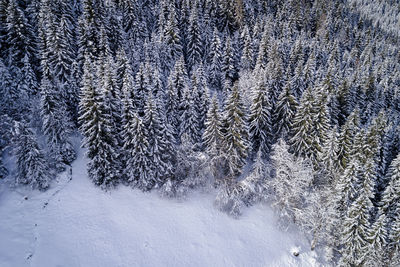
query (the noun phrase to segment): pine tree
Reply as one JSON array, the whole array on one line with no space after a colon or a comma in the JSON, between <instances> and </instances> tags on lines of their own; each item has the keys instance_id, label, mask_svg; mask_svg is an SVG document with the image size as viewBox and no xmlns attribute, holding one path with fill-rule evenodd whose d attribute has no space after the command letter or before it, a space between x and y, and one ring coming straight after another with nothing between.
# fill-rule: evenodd
<instances>
[{"instance_id":1,"label":"pine tree","mask_svg":"<svg viewBox=\"0 0 400 267\"><path fill-rule=\"evenodd\" d=\"M32 65L31 62L32 60L26 53L22 59L21 75L22 75L19 86L18 86L22 92L26 92L26 93L29 97L33 97L37 95L38 94L38 90L39 84L38 86L37 78Z\"/></svg>"},{"instance_id":2,"label":"pine tree","mask_svg":"<svg viewBox=\"0 0 400 267\"><path fill-rule=\"evenodd\" d=\"M238 78L238 71L236 66L235 55L234 47L233 46L230 37L228 36L225 42L223 57L222 70L224 74L224 83L227 83L229 87L233 86L233 84Z\"/></svg>"},{"instance_id":3,"label":"pine tree","mask_svg":"<svg viewBox=\"0 0 400 267\"><path fill-rule=\"evenodd\" d=\"M50 76L49 80L54 83L54 85L58 87L59 101L63 103L67 107L74 106L77 101L77 90L76 85L73 80L74 78L71 66L75 61L75 55L76 53L74 48L72 27L70 19L69 20L66 13L61 17L59 22L53 21L54 25L48 29L44 28L43 31L46 31L45 37L46 49L42 57L42 61L48 61L41 65L48 64L49 76ZM72 122L77 119L73 117L75 111L70 110L70 114L66 114ZM53 20L56 20L55 14L51 14ZM45 25L41 26L45 28Z\"/></svg>"},{"instance_id":4,"label":"pine tree","mask_svg":"<svg viewBox=\"0 0 400 267\"><path fill-rule=\"evenodd\" d=\"M200 92L202 86L200 85L197 77L193 74L192 80L192 84L193 88L190 92L186 90L184 101L186 103L186 107L183 111L181 119L181 131L180 135L182 136L186 134L189 142L197 147L201 147L202 141L202 135L204 124L205 117L204 110L207 106L206 100L204 96L205 92Z\"/></svg>"},{"instance_id":5,"label":"pine tree","mask_svg":"<svg viewBox=\"0 0 400 267\"><path fill-rule=\"evenodd\" d=\"M16 183L30 185L34 189L45 190L49 188L51 180L50 170L42 150L39 146L35 135L32 130L23 123L15 122L13 137L14 139L15 152L17 166Z\"/></svg>"},{"instance_id":6,"label":"pine tree","mask_svg":"<svg viewBox=\"0 0 400 267\"><path fill-rule=\"evenodd\" d=\"M264 84L260 83L255 88L254 96L252 104L250 108L249 129L250 137L252 144L253 152L260 150L264 158L269 151L271 146L272 127L271 122L271 104L269 103L268 94Z\"/></svg>"},{"instance_id":7,"label":"pine tree","mask_svg":"<svg viewBox=\"0 0 400 267\"><path fill-rule=\"evenodd\" d=\"M19 5L16 0L9 0L5 12L6 19L5 24L7 33L5 39L6 37L7 49L2 50L2 58L7 59L7 65L9 66L13 65L17 68L21 68L23 64L23 58L27 55L29 59L37 52L32 41L33 34L27 19L22 9Z\"/></svg>"},{"instance_id":8,"label":"pine tree","mask_svg":"<svg viewBox=\"0 0 400 267\"><path fill-rule=\"evenodd\" d=\"M14 82L14 80L11 76L9 69L3 62L0 58L0 98L2 105L0 106L0 110L2 114L6 114L10 116L15 119L20 119L21 115L21 108L23 111L27 107L21 107L21 104L24 104L27 99L27 95L20 91L19 91L17 86Z\"/></svg>"},{"instance_id":9,"label":"pine tree","mask_svg":"<svg viewBox=\"0 0 400 267\"><path fill-rule=\"evenodd\" d=\"M244 42L242 52L242 54L240 62L240 66L242 70L247 71L251 70L253 66L253 60L254 62L253 55L253 50L251 42L251 37L250 35L247 27L245 27L246 31L245 29L242 34L245 36L243 36Z\"/></svg>"},{"instance_id":10,"label":"pine tree","mask_svg":"<svg viewBox=\"0 0 400 267\"><path fill-rule=\"evenodd\" d=\"M187 51L188 57L188 63L189 69L193 68L197 65L202 62L203 58L203 40L202 35L200 31L200 27L199 23L198 12L196 8L193 8L191 12L189 25L188 32L188 47Z\"/></svg>"},{"instance_id":11,"label":"pine tree","mask_svg":"<svg viewBox=\"0 0 400 267\"><path fill-rule=\"evenodd\" d=\"M49 79L49 72L47 69L41 82L41 100L40 102L41 116L43 123L42 128L47 140L47 143L50 149L50 154L56 164L56 168L61 171L65 169L65 164L70 164L75 159L76 155L72 145L68 139L72 131L72 125L69 119L65 105L60 98L59 90L55 86Z\"/></svg>"},{"instance_id":12,"label":"pine tree","mask_svg":"<svg viewBox=\"0 0 400 267\"><path fill-rule=\"evenodd\" d=\"M111 52L113 56L116 56L118 50L123 47L125 39L124 39L122 34L123 32L123 28L122 23L120 18L121 14L119 9L117 8L117 4L112 1L106 1L105 4L105 18L104 23L106 26L106 30Z\"/></svg>"},{"instance_id":13,"label":"pine tree","mask_svg":"<svg viewBox=\"0 0 400 267\"><path fill-rule=\"evenodd\" d=\"M191 90L189 90L187 86L183 93L182 101L179 106L180 106L180 115L181 113L180 121L180 131L179 135L181 138L182 134L188 133L187 134L189 139L192 137L190 136L192 132L197 132L196 128L196 124L194 124L195 118L191 118L197 115L194 113L193 102L193 96Z\"/></svg>"},{"instance_id":14,"label":"pine tree","mask_svg":"<svg viewBox=\"0 0 400 267\"><path fill-rule=\"evenodd\" d=\"M341 170L339 155L339 144L338 139L339 135L336 127L329 131L326 143L324 145L322 148L322 154L320 157L322 161L324 166L323 171L326 178L325 180L329 185L336 186L338 181Z\"/></svg>"},{"instance_id":15,"label":"pine tree","mask_svg":"<svg viewBox=\"0 0 400 267\"><path fill-rule=\"evenodd\" d=\"M79 49L79 53L82 57L86 56L91 58L92 60L97 59L100 53L100 28L103 17L98 13L101 8L100 1L82 0L82 14L80 18L78 31L79 33L79 39L78 43ZM96 6L97 3L100 6Z\"/></svg>"},{"instance_id":16,"label":"pine tree","mask_svg":"<svg viewBox=\"0 0 400 267\"><path fill-rule=\"evenodd\" d=\"M400 262L400 252L399 254L400 248L400 217L397 212L397 215L392 225L390 232L390 238L391 242L390 245L391 251L390 262L391 266L397 266Z\"/></svg>"},{"instance_id":17,"label":"pine tree","mask_svg":"<svg viewBox=\"0 0 400 267\"><path fill-rule=\"evenodd\" d=\"M130 137L125 140L125 147L128 151L129 155L128 159L126 163L126 170L128 178L128 182L133 186L138 185L139 188L145 191L150 190L154 185L153 170L153 164L149 147L149 143L147 139L147 132L141 120L135 115L128 124L126 131L128 132L127 136Z\"/></svg>"},{"instance_id":18,"label":"pine tree","mask_svg":"<svg viewBox=\"0 0 400 267\"><path fill-rule=\"evenodd\" d=\"M285 80L284 75L282 58L278 43L274 42L269 52L268 51L269 59L268 63L266 67L266 71L268 79L268 83L270 99L272 106L272 110L276 112L276 107L278 98L280 94L283 89Z\"/></svg>"},{"instance_id":19,"label":"pine tree","mask_svg":"<svg viewBox=\"0 0 400 267\"><path fill-rule=\"evenodd\" d=\"M177 141L179 140L180 126L180 121L178 118L182 117L183 112L187 105L187 104L184 100L184 93L188 91L188 79L183 58L182 56L180 60L176 62L174 69L171 73L168 79L167 92L167 99L166 103L167 115L168 122L171 124L174 129Z\"/></svg>"},{"instance_id":20,"label":"pine tree","mask_svg":"<svg viewBox=\"0 0 400 267\"><path fill-rule=\"evenodd\" d=\"M167 23L163 33L164 37L163 41L167 45L168 53L167 51L168 57L168 62L172 64L180 57L182 56L182 52L183 52L182 48L181 37L179 29L177 23L175 6L173 2L170 2L169 7L169 15ZM169 66L172 67L173 65Z\"/></svg>"},{"instance_id":21,"label":"pine tree","mask_svg":"<svg viewBox=\"0 0 400 267\"><path fill-rule=\"evenodd\" d=\"M216 29L215 28L214 33L211 42L211 46L209 56L209 83L212 89L217 90L221 90L222 88L222 63L221 46L221 42Z\"/></svg>"},{"instance_id":22,"label":"pine tree","mask_svg":"<svg viewBox=\"0 0 400 267\"><path fill-rule=\"evenodd\" d=\"M327 96L322 92L317 92L317 94L312 93L310 87L303 95L296 113L293 120L292 136L290 140L292 148L296 155L300 155L308 157L311 159L316 168L319 164L319 156L322 150L322 147L326 140L329 127L330 128L327 107Z\"/></svg>"},{"instance_id":23,"label":"pine tree","mask_svg":"<svg viewBox=\"0 0 400 267\"><path fill-rule=\"evenodd\" d=\"M129 179L134 176L127 171L127 163L131 156L131 152L133 148L131 140L134 138L133 133L131 129L133 119L138 116L135 112L134 103L133 87L134 80L133 76L131 72L127 70L124 74L122 82L122 109L123 107L121 122L123 127L121 133L122 148L121 153L121 169L125 170L121 177L124 182L131 182Z\"/></svg>"},{"instance_id":24,"label":"pine tree","mask_svg":"<svg viewBox=\"0 0 400 267\"><path fill-rule=\"evenodd\" d=\"M300 104L294 117L293 120L292 136L290 140L292 150L294 151L296 155L309 156L313 153L312 150L312 145L313 141L311 135L313 130L312 128L314 117L313 119L314 111L313 113L314 107L312 106L313 100L313 95L309 88L303 95L301 99Z\"/></svg>"},{"instance_id":25,"label":"pine tree","mask_svg":"<svg viewBox=\"0 0 400 267\"><path fill-rule=\"evenodd\" d=\"M200 131L196 134L199 141L200 149L203 148L203 141L202 137L205 127L205 122L208 109L210 103L209 94L209 90L206 84L206 82L200 67L196 72L192 79L193 93L193 97L195 113L197 118L197 122L196 123L199 130Z\"/></svg>"},{"instance_id":26,"label":"pine tree","mask_svg":"<svg viewBox=\"0 0 400 267\"><path fill-rule=\"evenodd\" d=\"M294 72L294 76L290 78L289 82L292 89L293 93L296 97L296 99L300 99L304 91L306 90L303 71L304 66L303 65L303 60L299 60L297 64Z\"/></svg>"},{"instance_id":27,"label":"pine tree","mask_svg":"<svg viewBox=\"0 0 400 267\"><path fill-rule=\"evenodd\" d=\"M163 115L163 109L159 103L156 104L151 94L149 94L147 100L145 110L145 115L143 119L143 124L148 133L147 136L149 144L149 151L151 158L153 175L148 183L150 189L154 186L158 188L162 186L168 179L173 179L174 171L174 155L175 151L174 144L175 140L170 129L170 125L166 121Z\"/></svg>"},{"instance_id":28,"label":"pine tree","mask_svg":"<svg viewBox=\"0 0 400 267\"><path fill-rule=\"evenodd\" d=\"M259 44L257 57L256 62L255 70L256 70L266 69L266 67L269 55L268 54L268 47L270 42L269 37L270 37L268 31L267 33L267 28L266 28L262 35L262 36L261 40Z\"/></svg>"},{"instance_id":29,"label":"pine tree","mask_svg":"<svg viewBox=\"0 0 400 267\"><path fill-rule=\"evenodd\" d=\"M84 67L84 72L82 94L80 104L80 129L84 139L82 145L87 148L87 157L89 158L88 169L88 173L89 177L96 185L101 186L104 190L117 184L119 176L119 170L116 165L119 163L117 159L117 153L115 149L117 146L117 140L113 133L113 127L110 107L107 102L107 97L109 97L109 88L97 87L93 75L94 70L90 59L86 59Z\"/></svg>"},{"instance_id":30,"label":"pine tree","mask_svg":"<svg viewBox=\"0 0 400 267\"><path fill-rule=\"evenodd\" d=\"M349 87L346 80L344 80L342 84L340 86L338 90L338 107L339 111L338 120L339 125L342 126L345 122L350 113L349 110Z\"/></svg>"},{"instance_id":31,"label":"pine tree","mask_svg":"<svg viewBox=\"0 0 400 267\"><path fill-rule=\"evenodd\" d=\"M361 160L362 158L362 152L364 133L362 130L355 135L349 156L349 161L346 166L336 186L338 204L337 208L341 215L344 216L348 208L355 200L359 196L359 192L362 187L363 179L362 177L363 173L363 169Z\"/></svg>"},{"instance_id":32,"label":"pine tree","mask_svg":"<svg viewBox=\"0 0 400 267\"><path fill-rule=\"evenodd\" d=\"M223 122L223 152L226 158L226 170L229 175L235 176L241 173L241 168L244 166L247 156L249 144L248 130L245 106L240 96L238 85L235 84L230 95L227 99L225 106L225 112Z\"/></svg>"},{"instance_id":33,"label":"pine tree","mask_svg":"<svg viewBox=\"0 0 400 267\"><path fill-rule=\"evenodd\" d=\"M210 166L212 166L214 177L219 177L219 164L222 146L222 142L223 138L222 133L222 121L221 114L216 96L214 95L211 102L206 118L205 123L205 130L203 134L203 138L205 147L205 151L210 158Z\"/></svg>"},{"instance_id":34,"label":"pine tree","mask_svg":"<svg viewBox=\"0 0 400 267\"><path fill-rule=\"evenodd\" d=\"M366 259L366 265L374 266L377 263L382 263L386 262L385 254L386 254L387 239L388 237L386 216L384 213L378 212L376 221L372 225L369 230L368 234L369 248L369 253Z\"/></svg>"},{"instance_id":35,"label":"pine tree","mask_svg":"<svg viewBox=\"0 0 400 267\"><path fill-rule=\"evenodd\" d=\"M275 131L275 138L282 138L286 141L289 136L292 125L292 121L294 117L298 103L292 93L289 82L288 82L279 96L276 105L276 112L274 120L276 122Z\"/></svg>"},{"instance_id":36,"label":"pine tree","mask_svg":"<svg viewBox=\"0 0 400 267\"><path fill-rule=\"evenodd\" d=\"M383 109L377 116L373 118L368 128L367 135L366 137L368 144L367 148L365 152L367 157L373 159L377 169L376 174L378 183L377 190L379 194L384 190L384 186L389 182L385 178L385 173L388 167L387 161L389 153L387 144L388 140L389 124L388 119Z\"/></svg>"},{"instance_id":37,"label":"pine tree","mask_svg":"<svg viewBox=\"0 0 400 267\"><path fill-rule=\"evenodd\" d=\"M355 201L350 206L343 223L343 229L341 243L343 246L341 250L341 257L339 261L340 265L358 266L364 264L365 262L368 250L368 233L370 217L369 214L373 205L366 194L361 193Z\"/></svg>"},{"instance_id":38,"label":"pine tree","mask_svg":"<svg viewBox=\"0 0 400 267\"><path fill-rule=\"evenodd\" d=\"M382 198L382 203L383 209L388 218L389 222L393 222L398 216L400 210L400 206L398 204L400 200L400 153L392 162L389 167L387 176L389 181L389 183L385 189Z\"/></svg>"},{"instance_id":39,"label":"pine tree","mask_svg":"<svg viewBox=\"0 0 400 267\"><path fill-rule=\"evenodd\" d=\"M144 116L143 111L145 106L146 98L150 89L149 86L150 81L147 80L147 76L144 64L142 63L140 66L138 71L135 76L134 97L135 97L134 104L135 108L140 117Z\"/></svg>"},{"instance_id":40,"label":"pine tree","mask_svg":"<svg viewBox=\"0 0 400 267\"><path fill-rule=\"evenodd\" d=\"M348 163L350 159L350 156L351 150L355 135L359 130L360 129L359 114L359 110L357 109L347 118L346 122L342 128L339 138L339 150L338 155L340 163L341 170L344 170L347 166Z\"/></svg>"},{"instance_id":41,"label":"pine tree","mask_svg":"<svg viewBox=\"0 0 400 267\"><path fill-rule=\"evenodd\" d=\"M122 78L121 91L121 99L123 109L122 116L122 125L125 127L134 115L136 115L135 111L134 100L135 102L134 80L135 80L133 75L131 71L130 70L126 70Z\"/></svg>"},{"instance_id":42,"label":"pine tree","mask_svg":"<svg viewBox=\"0 0 400 267\"><path fill-rule=\"evenodd\" d=\"M156 111L160 122L159 127L159 137L160 135L158 155L161 160L162 160L160 165L156 165L159 167L159 170L155 172L155 177L159 178L157 186L161 186L167 182L175 179L176 165L176 157L177 149L172 129L172 125L168 123L165 113L165 110L162 102L159 98L156 102Z\"/></svg>"}]
</instances>

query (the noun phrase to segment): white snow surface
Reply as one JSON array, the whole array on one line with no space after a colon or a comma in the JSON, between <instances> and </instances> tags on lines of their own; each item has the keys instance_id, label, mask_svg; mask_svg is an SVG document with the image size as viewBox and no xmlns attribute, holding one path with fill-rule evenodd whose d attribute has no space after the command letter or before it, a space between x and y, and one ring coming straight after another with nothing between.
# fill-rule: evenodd
<instances>
[{"instance_id":1,"label":"white snow surface","mask_svg":"<svg viewBox=\"0 0 400 267\"><path fill-rule=\"evenodd\" d=\"M72 167L72 180L67 172L60 175L47 192L32 191L27 188L10 188L6 181L0 181L0 267L47 266L85 267L144 266L314 266L319 266L315 252L311 252L305 238L296 232L281 232L275 225L276 218L272 210L266 205L257 205L247 209L239 219L234 219L219 211L212 205L216 193L193 193L186 201L181 201L161 198L157 192L146 193L123 186L106 193L93 185L86 175L86 161L81 152ZM293 256L293 250L301 252L298 257Z\"/></svg>"}]
</instances>

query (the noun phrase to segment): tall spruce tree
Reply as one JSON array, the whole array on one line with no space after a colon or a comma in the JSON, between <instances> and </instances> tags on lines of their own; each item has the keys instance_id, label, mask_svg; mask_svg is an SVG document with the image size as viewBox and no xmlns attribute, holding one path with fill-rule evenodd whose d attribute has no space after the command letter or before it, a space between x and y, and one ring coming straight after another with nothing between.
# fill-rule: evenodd
<instances>
[{"instance_id":1,"label":"tall spruce tree","mask_svg":"<svg viewBox=\"0 0 400 267\"><path fill-rule=\"evenodd\" d=\"M14 126L13 133L14 152L16 157L17 170L16 177L16 183L30 185L34 189L45 190L49 188L51 180L51 176L48 164L43 151L38 144L37 137L31 129L23 122L16 122Z\"/></svg>"},{"instance_id":2,"label":"tall spruce tree","mask_svg":"<svg viewBox=\"0 0 400 267\"><path fill-rule=\"evenodd\" d=\"M60 98L59 90L49 78L50 74L47 66L44 66L45 72L41 82L41 99L40 103L41 117L43 122L42 126L43 132L46 136L47 144L50 150L50 154L56 164L56 168L59 170L65 169L65 164L70 164L75 159L76 155L72 145L69 140L68 140L72 131L72 124L69 119L68 113L64 102Z\"/></svg>"},{"instance_id":3,"label":"tall spruce tree","mask_svg":"<svg viewBox=\"0 0 400 267\"><path fill-rule=\"evenodd\" d=\"M277 100L276 107L276 113L274 114L275 130L274 132L275 138L282 138L286 141L288 139L290 132L291 127L292 129L292 121L294 117L298 104L296 99L293 95L289 83L287 83Z\"/></svg>"},{"instance_id":4,"label":"tall spruce tree","mask_svg":"<svg viewBox=\"0 0 400 267\"><path fill-rule=\"evenodd\" d=\"M125 148L130 150L128 152L129 156L126 165L126 170L128 178L128 182L133 186L137 185L141 189L145 191L150 190L154 186L153 169L153 164L149 147L149 143L147 139L147 132L141 120L136 114L131 120L128 124L126 131L128 132L127 136L130 137L125 140Z\"/></svg>"},{"instance_id":5,"label":"tall spruce tree","mask_svg":"<svg viewBox=\"0 0 400 267\"><path fill-rule=\"evenodd\" d=\"M189 25L188 32L188 47L187 51L188 57L187 55L189 69L193 68L197 65L202 62L203 58L203 41L202 34L200 30L200 26L197 8L195 7L194 7L191 12Z\"/></svg>"},{"instance_id":6,"label":"tall spruce tree","mask_svg":"<svg viewBox=\"0 0 400 267\"><path fill-rule=\"evenodd\" d=\"M114 132L112 120L111 108L108 102L109 92L110 88L102 88L101 84L96 84L94 77L94 68L90 59L86 59L84 67L84 72L82 94L80 104L80 129L84 138L82 145L87 148L87 157L89 158L88 169L89 178L97 185L104 189L114 186L118 183L118 179L120 174L116 165L119 163L117 159L119 153L115 149L118 144Z\"/></svg>"},{"instance_id":7,"label":"tall spruce tree","mask_svg":"<svg viewBox=\"0 0 400 267\"><path fill-rule=\"evenodd\" d=\"M235 176L241 173L241 169L244 165L247 159L249 144L249 139L246 108L240 95L239 89L237 83L232 87L232 91L226 100L223 121L223 152L226 158L226 170L228 175Z\"/></svg>"},{"instance_id":8,"label":"tall spruce tree","mask_svg":"<svg viewBox=\"0 0 400 267\"><path fill-rule=\"evenodd\" d=\"M261 151L263 157L265 157L269 151L271 146L272 137L271 110L271 103L269 102L268 93L264 84L259 82L255 88L253 99L250 109L249 128L250 138L252 145L253 152Z\"/></svg>"}]
</instances>

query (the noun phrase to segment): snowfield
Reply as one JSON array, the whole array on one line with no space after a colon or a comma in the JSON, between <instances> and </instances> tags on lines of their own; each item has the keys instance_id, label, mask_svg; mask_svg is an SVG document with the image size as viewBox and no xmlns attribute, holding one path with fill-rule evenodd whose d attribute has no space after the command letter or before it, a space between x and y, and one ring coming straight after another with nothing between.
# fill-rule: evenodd
<instances>
[{"instance_id":1,"label":"snowfield","mask_svg":"<svg viewBox=\"0 0 400 267\"><path fill-rule=\"evenodd\" d=\"M299 234L282 232L276 228L274 213L265 205L258 205L246 210L240 219L234 219L217 210L213 205L215 194L195 193L185 201L170 200L159 197L157 192L146 193L123 186L109 192L104 192L93 185L86 175L86 162L83 156L79 155L72 168L72 180L68 171L60 176L52 185L51 189L43 193L25 188L10 189L7 181L0 181L0 267L47 266L85 267L116 266L308 266L318 266L316 253L310 251L306 239ZM295 249L301 253L297 258L292 255Z\"/></svg>"}]
</instances>

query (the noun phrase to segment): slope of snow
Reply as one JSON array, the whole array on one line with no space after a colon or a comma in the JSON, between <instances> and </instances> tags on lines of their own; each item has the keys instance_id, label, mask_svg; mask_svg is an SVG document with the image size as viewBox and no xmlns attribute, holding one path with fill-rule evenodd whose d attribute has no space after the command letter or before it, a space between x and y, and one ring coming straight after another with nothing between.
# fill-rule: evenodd
<instances>
[{"instance_id":1,"label":"slope of snow","mask_svg":"<svg viewBox=\"0 0 400 267\"><path fill-rule=\"evenodd\" d=\"M81 154L78 160L73 164L71 177L68 171L59 178L48 191L43 193L22 188L11 190L5 181L0 181L0 267L27 266L93 266L97 267L106 266L308 266L318 266L315 253L310 251L304 238L294 233L284 233L276 229L274 216L271 210L263 204L247 209L241 219L235 220L220 212L213 207L214 194L194 194L185 201L161 199L156 192L146 193L122 186L110 192L104 192L92 185L86 175L84 158ZM301 254L294 258L293 253L297 248Z\"/></svg>"}]
</instances>

